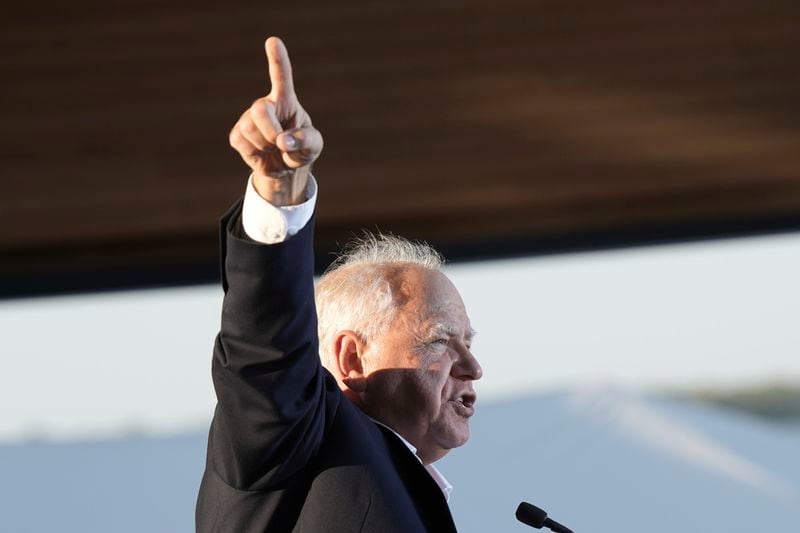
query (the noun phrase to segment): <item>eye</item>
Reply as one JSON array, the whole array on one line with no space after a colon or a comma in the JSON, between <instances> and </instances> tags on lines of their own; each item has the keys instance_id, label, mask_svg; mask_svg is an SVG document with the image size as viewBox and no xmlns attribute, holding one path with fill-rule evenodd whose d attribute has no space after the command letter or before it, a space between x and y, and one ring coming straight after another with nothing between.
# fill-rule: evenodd
<instances>
[{"instance_id":1,"label":"eye","mask_svg":"<svg viewBox=\"0 0 800 533\"><path fill-rule=\"evenodd\" d=\"M437 339L433 340L431 344L447 345L449 343L449 339L445 338L439 338L441 339Z\"/></svg>"}]
</instances>

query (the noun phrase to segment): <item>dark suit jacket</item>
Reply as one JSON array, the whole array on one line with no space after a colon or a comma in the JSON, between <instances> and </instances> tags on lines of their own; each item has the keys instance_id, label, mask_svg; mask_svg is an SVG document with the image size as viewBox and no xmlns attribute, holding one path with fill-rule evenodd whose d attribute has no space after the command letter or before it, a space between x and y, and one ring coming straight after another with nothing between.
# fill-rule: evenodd
<instances>
[{"instance_id":1,"label":"dark suit jacket","mask_svg":"<svg viewBox=\"0 0 800 533\"><path fill-rule=\"evenodd\" d=\"M246 238L240 225L241 201L222 220L222 280L225 293L220 332L215 342L212 375L218 401L209 435L206 466L197 503L196 522L198 532L419 532L453 532L455 528L443 493L418 460L394 434L371 421L341 393L333 377L321 366L318 354L317 324L313 292L313 220L299 233L281 244L263 245Z\"/></svg>"}]
</instances>

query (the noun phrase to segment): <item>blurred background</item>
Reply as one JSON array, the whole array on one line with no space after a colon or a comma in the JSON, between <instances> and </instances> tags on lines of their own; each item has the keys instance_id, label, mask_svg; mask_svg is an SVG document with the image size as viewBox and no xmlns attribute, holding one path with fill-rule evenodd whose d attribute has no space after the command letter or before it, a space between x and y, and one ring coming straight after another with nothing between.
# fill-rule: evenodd
<instances>
[{"instance_id":1,"label":"blurred background","mask_svg":"<svg viewBox=\"0 0 800 533\"><path fill-rule=\"evenodd\" d=\"M431 241L451 260L448 273L461 291L478 334L475 347L485 371L470 443L444 458L440 468L455 486L451 505L460 532L525 531L512 515L520 500L532 501L578 532L742 531L800 529L800 288L800 94L798 3L785 1L429 1L171 3L140 1L15 4L4 9L0 139L0 360L0 531L192 532L195 497L204 465L206 432L215 400L210 378L211 345L220 321L216 219L242 194L248 171L227 144L227 133L244 108L269 90L263 42L268 35L283 36L293 60L296 89L327 143L318 165L317 268L323 270L340 244L365 227Z\"/></svg>"}]
</instances>

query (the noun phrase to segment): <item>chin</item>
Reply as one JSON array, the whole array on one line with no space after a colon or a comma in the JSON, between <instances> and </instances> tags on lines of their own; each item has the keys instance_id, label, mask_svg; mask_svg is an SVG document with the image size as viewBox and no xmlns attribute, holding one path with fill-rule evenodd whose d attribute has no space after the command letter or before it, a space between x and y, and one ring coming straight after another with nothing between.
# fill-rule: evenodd
<instances>
[{"instance_id":1,"label":"chin","mask_svg":"<svg viewBox=\"0 0 800 533\"><path fill-rule=\"evenodd\" d=\"M469 426L464 426L466 427L453 430L448 432L442 442L447 444L446 448L451 449L459 447L463 445L468 441L470 435Z\"/></svg>"}]
</instances>

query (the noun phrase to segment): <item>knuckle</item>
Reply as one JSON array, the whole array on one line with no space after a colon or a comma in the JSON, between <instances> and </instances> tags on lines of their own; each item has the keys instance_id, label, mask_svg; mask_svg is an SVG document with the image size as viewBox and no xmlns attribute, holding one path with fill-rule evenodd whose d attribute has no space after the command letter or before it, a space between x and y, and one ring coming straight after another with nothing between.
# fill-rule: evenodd
<instances>
[{"instance_id":1,"label":"knuckle","mask_svg":"<svg viewBox=\"0 0 800 533\"><path fill-rule=\"evenodd\" d=\"M233 148L238 148L242 141L242 134L238 127L238 123L236 128L235 126L230 132L228 137L229 143Z\"/></svg>"},{"instance_id":2,"label":"knuckle","mask_svg":"<svg viewBox=\"0 0 800 533\"><path fill-rule=\"evenodd\" d=\"M262 97L255 100L250 108L250 112L251 116L256 116L260 117L268 114L270 109L274 108L274 104L266 97Z\"/></svg>"},{"instance_id":3,"label":"knuckle","mask_svg":"<svg viewBox=\"0 0 800 533\"><path fill-rule=\"evenodd\" d=\"M239 129L245 136L250 135L252 136L258 132L258 130L255 124L252 120L242 120L239 124Z\"/></svg>"}]
</instances>

